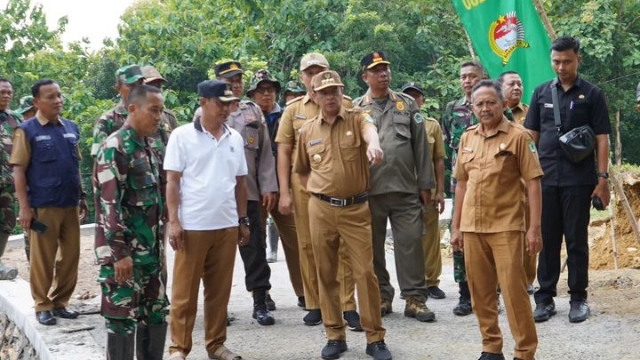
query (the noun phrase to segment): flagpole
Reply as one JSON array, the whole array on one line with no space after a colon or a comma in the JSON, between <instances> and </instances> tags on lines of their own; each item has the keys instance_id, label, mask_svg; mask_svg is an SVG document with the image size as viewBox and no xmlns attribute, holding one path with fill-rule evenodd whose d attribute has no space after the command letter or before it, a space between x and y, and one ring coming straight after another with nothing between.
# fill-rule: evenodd
<instances>
[{"instance_id":1,"label":"flagpole","mask_svg":"<svg viewBox=\"0 0 640 360\"><path fill-rule=\"evenodd\" d=\"M476 55L474 51L471 39L468 33L464 27L463 28L467 41L467 45L471 56L474 61L476 60Z\"/></svg>"},{"instance_id":2,"label":"flagpole","mask_svg":"<svg viewBox=\"0 0 640 360\"><path fill-rule=\"evenodd\" d=\"M556 39L558 37L557 36L548 18L541 0L533 0L534 5L547 31L549 36L552 41Z\"/></svg>"}]
</instances>

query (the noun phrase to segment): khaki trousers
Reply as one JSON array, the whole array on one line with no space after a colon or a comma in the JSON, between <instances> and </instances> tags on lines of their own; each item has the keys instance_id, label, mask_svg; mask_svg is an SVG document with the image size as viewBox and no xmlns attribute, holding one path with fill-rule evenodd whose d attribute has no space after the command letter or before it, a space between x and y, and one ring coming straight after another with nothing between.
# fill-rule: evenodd
<instances>
[{"instance_id":1,"label":"khaki trousers","mask_svg":"<svg viewBox=\"0 0 640 360\"><path fill-rule=\"evenodd\" d=\"M206 348L209 354L213 354L226 340L227 308L230 296L237 247L238 227L216 230L198 231L184 230L185 248L178 250L175 254L172 289L171 294L170 327L172 344L169 349L170 353L181 352L188 354L192 348L192 333L196 317L200 280L202 279L204 290L204 323Z\"/></svg>"},{"instance_id":2,"label":"khaki trousers","mask_svg":"<svg viewBox=\"0 0 640 360\"><path fill-rule=\"evenodd\" d=\"M433 204L436 202L433 202L427 206L423 215L423 220L425 228L425 234L423 234L421 238L424 252L425 270L426 287L438 286L440 282L440 278L442 271L442 259L440 247L440 238L439 217L438 208Z\"/></svg>"},{"instance_id":3,"label":"khaki trousers","mask_svg":"<svg viewBox=\"0 0 640 360\"><path fill-rule=\"evenodd\" d=\"M464 243L465 262L473 309L476 315L483 341L483 351L493 353L502 353L503 340L498 321L498 296L496 289L499 281L510 328L515 343L514 357L529 360L534 358L538 342L529 296L526 291L525 273L521 262L524 238L524 233L515 231L496 233L463 233Z\"/></svg>"},{"instance_id":4,"label":"khaki trousers","mask_svg":"<svg viewBox=\"0 0 640 360\"><path fill-rule=\"evenodd\" d=\"M523 265L525 270L527 285L532 285L535 281L537 269L537 255L530 256L526 250L526 243L527 242L523 241ZM528 229L529 223L529 208L528 201L525 205L525 228Z\"/></svg>"},{"instance_id":5,"label":"khaki trousers","mask_svg":"<svg viewBox=\"0 0 640 360\"><path fill-rule=\"evenodd\" d=\"M340 283L337 276L341 249L345 249L347 253L350 267L353 271L353 278L357 286L359 306L362 326L366 333L367 343L384 340L385 330L382 326L380 307L380 296L377 278L373 266L373 252L371 240L371 221L368 203L357 204L344 207L335 207L312 196L309 202L310 225L314 230L311 234L311 239L315 256L318 275L320 296L320 304L325 329L328 340L346 340L345 325L343 320L339 295Z\"/></svg>"},{"instance_id":6,"label":"khaki trousers","mask_svg":"<svg viewBox=\"0 0 640 360\"><path fill-rule=\"evenodd\" d=\"M291 185L295 211L294 213L297 233L300 257L300 264L306 304L306 310L320 309L318 282L318 275L316 271L316 263L311 241L311 233L309 225L309 208L308 206L310 195L301 184L297 173L291 174ZM343 311L357 310L354 297L355 289L352 271L348 264L348 253L342 245L340 248L340 260L338 266L338 277L340 285L340 297Z\"/></svg>"},{"instance_id":7,"label":"khaki trousers","mask_svg":"<svg viewBox=\"0 0 640 360\"><path fill-rule=\"evenodd\" d=\"M279 234L285 255L290 280L295 293L298 298L304 296L304 290L300 266L300 253L298 243L298 237L296 227L295 218L293 214L285 215L280 213L277 206L279 199L279 195L276 199L276 205L269 214L273 219ZM262 218L264 233L267 233L266 229L267 211L263 206L262 211Z\"/></svg>"},{"instance_id":8,"label":"khaki trousers","mask_svg":"<svg viewBox=\"0 0 640 360\"><path fill-rule=\"evenodd\" d=\"M58 208L50 207L34 209L36 217L49 227L42 235L30 230L30 284L36 312L49 311L55 308L66 307L75 289L77 281L80 247L79 207Z\"/></svg>"}]
</instances>

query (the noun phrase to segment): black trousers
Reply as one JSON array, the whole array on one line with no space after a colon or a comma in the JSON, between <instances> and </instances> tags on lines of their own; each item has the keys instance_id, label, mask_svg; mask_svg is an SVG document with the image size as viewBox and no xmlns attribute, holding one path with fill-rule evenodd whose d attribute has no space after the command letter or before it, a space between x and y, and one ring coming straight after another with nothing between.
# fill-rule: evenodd
<instances>
[{"instance_id":1,"label":"black trousers","mask_svg":"<svg viewBox=\"0 0 640 360\"><path fill-rule=\"evenodd\" d=\"M587 299L589 258L588 229L590 217L591 195L595 186L574 186L560 187L542 185L542 215L541 222L543 245L538 261L537 277L540 287L534 296L536 303L549 303L557 294L557 284L559 279L561 266L561 248L563 236L566 242L568 257L567 263L568 273L568 284L571 301L581 301Z\"/></svg>"},{"instance_id":2,"label":"black trousers","mask_svg":"<svg viewBox=\"0 0 640 360\"><path fill-rule=\"evenodd\" d=\"M266 259L266 238L262 226L262 222L260 204L258 201L248 201L247 210L247 215L250 219L250 236L248 245L239 247L245 270L245 283L248 291L253 291L257 289L263 289L267 290L271 288L270 279L271 271Z\"/></svg>"}]
</instances>

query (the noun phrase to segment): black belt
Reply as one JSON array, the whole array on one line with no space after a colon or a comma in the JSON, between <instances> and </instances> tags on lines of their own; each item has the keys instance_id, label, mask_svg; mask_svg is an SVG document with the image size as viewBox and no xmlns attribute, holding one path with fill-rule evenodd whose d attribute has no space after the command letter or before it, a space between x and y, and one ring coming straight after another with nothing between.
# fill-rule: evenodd
<instances>
[{"instance_id":1,"label":"black belt","mask_svg":"<svg viewBox=\"0 0 640 360\"><path fill-rule=\"evenodd\" d=\"M327 202L333 206L339 207L343 207L351 205L356 204L362 203L368 200L368 196L369 196L368 192L364 192L353 197L347 198L341 198L331 197L321 194L315 193L311 193L316 197L321 200Z\"/></svg>"}]
</instances>

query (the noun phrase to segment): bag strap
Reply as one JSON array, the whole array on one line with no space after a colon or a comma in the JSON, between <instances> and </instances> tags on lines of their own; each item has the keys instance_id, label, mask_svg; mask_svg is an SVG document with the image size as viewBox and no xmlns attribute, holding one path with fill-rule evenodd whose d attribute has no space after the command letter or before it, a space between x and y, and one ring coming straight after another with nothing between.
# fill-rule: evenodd
<instances>
[{"instance_id":1,"label":"bag strap","mask_svg":"<svg viewBox=\"0 0 640 360\"><path fill-rule=\"evenodd\" d=\"M552 81L551 85L552 99L553 104L554 122L559 134L562 133L561 128L561 122L559 106L558 95L557 85L558 81L557 78Z\"/></svg>"}]
</instances>

